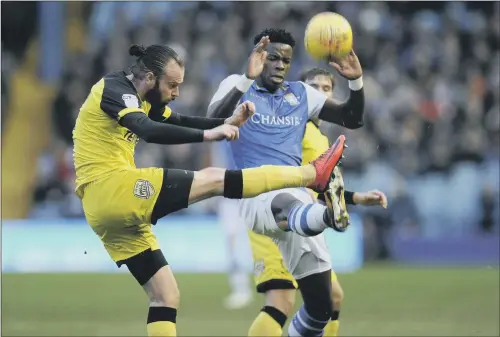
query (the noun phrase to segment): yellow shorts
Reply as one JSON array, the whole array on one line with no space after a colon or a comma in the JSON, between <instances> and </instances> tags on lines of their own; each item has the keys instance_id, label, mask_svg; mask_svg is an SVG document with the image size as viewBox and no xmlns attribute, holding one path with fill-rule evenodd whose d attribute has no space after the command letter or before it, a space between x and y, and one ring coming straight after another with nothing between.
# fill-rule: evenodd
<instances>
[{"instance_id":1,"label":"yellow shorts","mask_svg":"<svg viewBox=\"0 0 500 337\"><path fill-rule=\"evenodd\" d=\"M157 201L162 209L160 217L179 209L187 207L189 194L193 177L193 172L181 170L167 170L160 168L143 168L118 171L110 176L90 183L85 186L82 201L85 215L89 224L102 241L106 250L115 262L122 261L138 254L148 249L155 250L160 248L156 237L152 231L152 215Z\"/></svg>"},{"instance_id":2,"label":"yellow shorts","mask_svg":"<svg viewBox=\"0 0 500 337\"><path fill-rule=\"evenodd\" d=\"M262 293L275 289L298 289L298 284L286 267L279 249L272 239L264 235L249 230L248 232L254 265L254 281L256 286L257 292ZM332 269L332 281L337 281L337 276Z\"/></svg>"}]
</instances>

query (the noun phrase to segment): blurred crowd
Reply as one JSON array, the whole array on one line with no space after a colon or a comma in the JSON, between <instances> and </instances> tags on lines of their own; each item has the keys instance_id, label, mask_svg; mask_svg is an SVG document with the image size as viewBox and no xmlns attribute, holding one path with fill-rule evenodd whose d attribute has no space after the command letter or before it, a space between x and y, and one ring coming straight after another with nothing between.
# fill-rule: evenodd
<instances>
[{"instance_id":1,"label":"blurred crowd","mask_svg":"<svg viewBox=\"0 0 500 337\"><path fill-rule=\"evenodd\" d=\"M366 99L365 128L349 132L337 126L323 125L323 131L332 139L341 132L347 135L350 145L344 169L348 189L364 190L378 188L389 193L391 212L380 213L376 210L359 210L368 228L385 228L397 223L402 235L436 235L476 231L487 232L498 228L500 113L500 8L498 2L264 2L101 2L88 5L88 39L85 53L66 56L65 72L53 110L55 131L53 144L40 159L39 185L36 191L33 216L82 216L80 204L73 194L72 142L71 133L78 110L90 88L105 72L126 69L134 62L127 54L130 43L150 44L163 43L173 46L186 60L186 76L179 99L172 106L175 111L191 115L204 115L209 101L221 80L232 73L241 73L256 34L266 27L281 27L291 32L297 41L289 79L294 81L302 70L316 65L304 51L302 40L306 21L316 13L328 10L341 13L350 21L354 32L355 50L363 66ZM154 165L192 169L200 169L214 162L208 145L158 146L139 144L136 158L138 166ZM335 97L345 99L348 92L346 81L338 76ZM207 202L185 212L212 212L212 202Z\"/></svg>"}]
</instances>

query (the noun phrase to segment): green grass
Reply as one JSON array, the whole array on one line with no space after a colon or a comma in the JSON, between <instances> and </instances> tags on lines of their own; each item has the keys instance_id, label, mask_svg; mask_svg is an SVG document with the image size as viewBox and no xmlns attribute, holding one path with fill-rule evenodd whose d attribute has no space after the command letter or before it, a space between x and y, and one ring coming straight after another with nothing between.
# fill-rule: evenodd
<instances>
[{"instance_id":1,"label":"green grass","mask_svg":"<svg viewBox=\"0 0 500 337\"><path fill-rule=\"evenodd\" d=\"M341 315L341 336L499 336L499 269L408 269L391 266L367 267L356 274L339 275L347 297ZM130 276L125 274L108 275L86 274L2 274L2 336L145 336L145 323L148 305L145 295ZM181 293L181 306L178 319L178 336L245 336L248 328L262 304L262 296L257 297L252 307L237 311L227 311L222 306L222 301L227 292L226 275L194 275L182 274L177 277Z\"/></svg>"}]
</instances>

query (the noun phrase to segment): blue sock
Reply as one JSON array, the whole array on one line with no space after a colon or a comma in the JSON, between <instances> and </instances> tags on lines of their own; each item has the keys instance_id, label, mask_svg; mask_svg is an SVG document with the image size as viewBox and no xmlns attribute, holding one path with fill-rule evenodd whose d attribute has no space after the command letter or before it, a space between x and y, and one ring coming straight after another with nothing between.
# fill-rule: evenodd
<instances>
[{"instance_id":1,"label":"blue sock","mask_svg":"<svg viewBox=\"0 0 500 337\"><path fill-rule=\"evenodd\" d=\"M289 326L288 331L288 337L310 337L323 336L323 330L330 320L322 321L318 320L311 317L307 312L303 305L295 315L292 320Z\"/></svg>"},{"instance_id":2,"label":"blue sock","mask_svg":"<svg viewBox=\"0 0 500 337\"><path fill-rule=\"evenodd\" d=\"M302 236L314 236L319 234L325 230L327 226L324 220L324 214L326 207L322 205L318 204L302 204L292 208L289 213L287 221L290 230Z\"/></svg>"}]
</instances>

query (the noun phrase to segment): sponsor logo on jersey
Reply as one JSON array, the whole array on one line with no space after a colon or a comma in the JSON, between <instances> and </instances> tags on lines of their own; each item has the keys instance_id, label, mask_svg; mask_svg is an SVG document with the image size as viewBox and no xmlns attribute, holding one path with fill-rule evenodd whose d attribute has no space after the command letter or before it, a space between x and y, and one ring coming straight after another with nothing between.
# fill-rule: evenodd
<instances>
[{"instance_id":1,"label":"sponsor logo on jersey","mask_svg":"<svg viewBox=\"0 0 500 337\"><path fill-rule=\"evenodd\" d=\"M136 181L133 192L136 197L143 199L149 199L155 192L154 188L150 182L146 180L144 180L140 179Z\"/></svg>"},{"instance_id":2,"label":"sponsor logo on jersey","mask_svg":"<svg viewBox=\"0 0 500 337\"><path fill-rule=\"evenodd\" d=\"M298 126L302 124L302 118L297 116L275 116L263 115L256 112L250 119L251 122L256 124L275 125L281 125Z\"/></svg>"},{"instance_id":3,"label":"sponsor logo on jersey","mask_svg":"<svg viewBox=\"0 0 500 337\"><path fill-rule=\"evenodd\" d=\"M138 108L140 107L138 99L136 95L128 94L124 94L122 95L122 99L124 102L126 107L129 108Z\"/></svg>"},{"instance_id":4,"label":"sponsor logo on jersey","mask_svg":"<svg viewBox=\"0 0 500 337\"><path fill-rule=\"evenodd\" d=\"M295 106L299 104L299 98L296 97L293 93L289 93L284 96L284 100L290 104L291 106Z\"/></svg>"}]
</instances>

